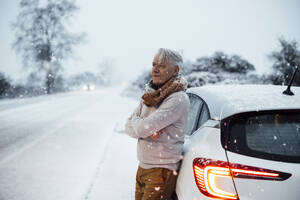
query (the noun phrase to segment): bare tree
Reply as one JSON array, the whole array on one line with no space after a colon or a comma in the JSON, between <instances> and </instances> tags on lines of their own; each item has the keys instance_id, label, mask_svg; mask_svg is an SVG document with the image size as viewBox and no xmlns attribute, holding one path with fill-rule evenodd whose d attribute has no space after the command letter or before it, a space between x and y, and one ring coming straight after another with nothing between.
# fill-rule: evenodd
<instances>
[{"instance_id":1,"label":"bare tree","mask_svg":"<svg viewBox=\"0 0 300 200\"><path fill-rule=\"evenodd\" d=\"M73 16L74 12L79 8L75 5L75 1L67 0L46 0L42 1L38 0L21 0L19 5L20 9L20 12L12 26L15 33L15 40L13 44L13 48L22 55L24 67L28 68L34 67L34 73L41 72L42 79L46 89L46 93L51 93L59 88L54 86L59 79L61 82L61 73L63 69L62 64L62 60L68 58L72 53L73 46L79 43L84 38L84 34L76 34L72 33L67 30L67 25L70 24L70 20Z\"/></svg>"}]
</instances>

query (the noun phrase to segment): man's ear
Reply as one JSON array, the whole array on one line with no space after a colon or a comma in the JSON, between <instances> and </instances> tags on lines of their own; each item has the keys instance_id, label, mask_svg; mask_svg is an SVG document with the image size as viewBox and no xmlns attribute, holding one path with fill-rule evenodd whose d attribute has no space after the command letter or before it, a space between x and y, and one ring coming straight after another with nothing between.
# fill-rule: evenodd
<instances>
[{"instance_id":1,"label":"man's ear","mask_svg":"<svg viewBox=\"0 0 300 200\"><path fill-rule=\"evenodd\" d=\"M178 66L175 66L174 76L177 76L178 75L180 70Z\"/></svg>"}]
</instances>

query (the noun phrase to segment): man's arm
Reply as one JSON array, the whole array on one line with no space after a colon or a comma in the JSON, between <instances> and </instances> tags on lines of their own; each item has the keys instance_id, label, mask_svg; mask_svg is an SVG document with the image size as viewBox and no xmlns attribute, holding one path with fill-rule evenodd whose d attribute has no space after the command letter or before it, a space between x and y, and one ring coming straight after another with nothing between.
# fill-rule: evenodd
<instances>
[{"instance_id":1,"label":"man's arm","mask_svg":"<svg viewBox=\"0 0 300 200\"><path fill-rule=\"evenodd\" d=\"M179 98L175 97L171 97L164 102L156 111L152 113L148 116L143 118L139 116L134 116L127 122L128 126L132 127L132 129L137 137L145 138L150 136L168 126L178 120L178 119L181 115L186 105L185 106L185 101L184 101Z\"/></svg>"},{"instance_id":2,"label":"man's arm","mask_svg":"<svg viewBox=\"0 0 300 200\"><path fill-rule=\"evenodd\" d=\"M142 102L140 102L140 103L133 113L132 114L128 119L125 125L125 130L126 134L134 138L138 138L138 137L135 133L135 131L134 131L132 126L131 125L130 120L131 122L132 118L139 116L140 116L141 112Z\"/></svg>"}]
</instances>

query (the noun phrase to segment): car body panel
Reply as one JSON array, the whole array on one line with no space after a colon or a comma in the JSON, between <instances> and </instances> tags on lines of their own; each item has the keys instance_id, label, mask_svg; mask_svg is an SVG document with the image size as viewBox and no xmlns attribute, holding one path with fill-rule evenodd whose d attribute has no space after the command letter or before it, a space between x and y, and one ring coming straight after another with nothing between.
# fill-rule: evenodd
<instances>
[{"instance_id":1,"label":"car body panel","mask_svg":"<svg viewBox=\"0 0 300 200\"><path fill-rule=\"evenodd\" d=\"M181 200L206 199L210 199L201 194L196 185L194 176L193 171L193 158L212 158L220 160L226 161L226 157L224 149L222 147L220 140L220 130L217 128L206 127L204 126L195 131L193 135L186 137L184 148L184 153L185 152L177 182L176 191L177 196ZM216 145L210 145L214 143Z\"/></svg>"},{"instance_id":2,"label":"car body panel","mask_svg":"<svg viewBox=\"0 0 300 200\"><path fill-rule=\"evenodd\" d=\"M278 171L292 174L293 175L286 180L280 181L250 179L234 178L235 183L239 196L241 200L246 199L300 199L300 192L299 188L300 178L300 167L299 163L289 163L277 161L274 161L247 156L227 151L228 157L230 163L236 163L256 167Z\"/></svg>"}]
</instances>

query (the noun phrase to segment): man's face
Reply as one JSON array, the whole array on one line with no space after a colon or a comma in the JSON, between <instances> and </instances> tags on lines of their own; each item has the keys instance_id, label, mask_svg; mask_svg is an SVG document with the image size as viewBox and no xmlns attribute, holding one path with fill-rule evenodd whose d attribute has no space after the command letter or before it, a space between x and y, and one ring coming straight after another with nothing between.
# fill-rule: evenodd
<instances>
[{"instance_id":1,"label":"man's face","mask_svg":"<svg viewBox=\"0 0 300 200\"><path fill-rule=\"evenodd\" d=\"M154 57L153 61L152 66L152 76L153 84L158 86L162 85L169 80L174 76L178 74L179 68L178 66L175 67L170 64L169 60L168 60L164 62L160 62L159 59L159 54L158 54Z\"/></svg>"}]
</instances>

